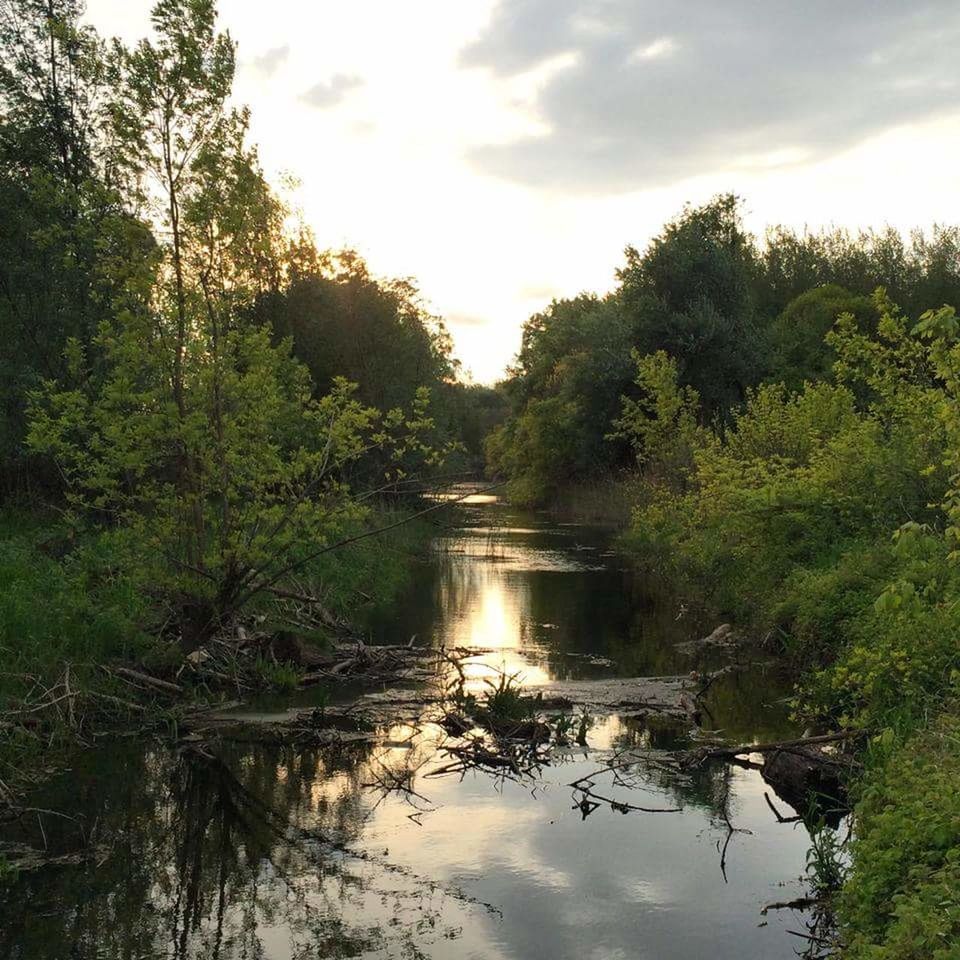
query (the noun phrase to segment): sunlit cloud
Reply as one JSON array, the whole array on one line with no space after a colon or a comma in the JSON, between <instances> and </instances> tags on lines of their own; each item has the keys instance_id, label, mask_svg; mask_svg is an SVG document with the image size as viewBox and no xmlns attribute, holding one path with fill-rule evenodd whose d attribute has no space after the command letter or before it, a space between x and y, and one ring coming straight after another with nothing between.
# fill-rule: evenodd
<instances>
[{"instance_id":1,"label":"sunlit cloud","mask_svg":"<svg viewBox=\"0 0 960 960\"><path fill-rule=\"evenodd\" d=\"M267 50L262 54L253 57L250 61L252 68L265 77L272 77L287 60L290 54L290 44L283 44Z\"/></svg>"},{"instance_id":2,"label":"sunlit cloud","mask_svg":"<svg viewBox=\"0 0 960 960\"><path fill-rule=\"evenodd\" d=\"M364 85L364 79L358 76L343 74L336 74L329 79L318 83L302 94L301 99L307 104L312 107L323 109L335 106L340 103L349 92Z\"/></svg>"},{"instance_id":3,"label":"sunlit cloud","mask_svg":"<svg viewBox=\"0 0 960 960\"><path fill-rule=\"evenodd\" d=\"M675 40L670 37L662 37L650 43L636 47L627 58L629 62L655 59L669 56L677 50L678 46Z\"/></svg>"}]
</instances>

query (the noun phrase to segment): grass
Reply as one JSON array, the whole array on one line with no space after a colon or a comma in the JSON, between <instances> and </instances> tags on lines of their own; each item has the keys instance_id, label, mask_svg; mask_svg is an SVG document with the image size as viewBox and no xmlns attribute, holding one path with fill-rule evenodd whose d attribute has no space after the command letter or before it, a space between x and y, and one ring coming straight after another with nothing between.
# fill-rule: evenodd
<instances>
[{"instance_id":1,"label":"grass","mask_svg":"<svg viewBox=\"0 0 960 960\"><path fill-rule=\"evenodd\" d=\"M127 543L118 535L101 531L76 539L48 516L4 511L0 516L0 609L0 661L5 666L0 678L0 700L19 694L29 682L24 675L51 679L70 663L80 684L99 664L115 658L135 659L149 649L150 601Z\"/></svg>"},{"instance_id":2,"label":"grass","mask_svg":"<svg viewBox=\"0 0 960 960\"><path fill-rule=\"evenodd\" d=\"M516 676L501 673L495 682L489 678L485 680L490 689L479 705L478 712L496 723L518 722L530 718L534 713L536 704L533 698L524 695L522 687Z\"/></svg>"},{"instance_id":3,"label":"grass","mask_svg":"<svg viewBox=\"0 0 960 960\"><path fill-rule=\"evenodd\" d=\"M550 503L550 508L559 515L585 523L622 529L629 523L631 513L637 499L639 485L635 474L624 473L619 475L595 479L589 482L566 486L557 492Z\"/></svg>"},{"instance_id":4,"label":"grass","mask_svg":"<svg viewBox=\"0 0 960 960\"><path fill-rule=\"evenodd\" d=\"M317 593L333 613L346 617L359 605L371 599L388 600L397 595L410 580L412 564L424 556L435 529L426 521L414 521L384 534L317 557L303 574L317 586ZM377 510L370 523L375 527L386 526L406 515L392 509Z\"/></svg>"},{"instance_id":5,"label":"grass","mask_svg":"<svg viewBox=\"0 0 960 960\"><path fill-rule=\"evenodd\" d=\"M267 658L259 657L254 665L254 671L266 687L279 691L293 691L299 687L304 670L298 666L287 662L279 662Z\"/></svg>"},{"instance_id":6,"label":"grass","mask_svg":"<svg viewBox=\"0 0 960 960\"><path fill-rule=\"evenodd\" d=\"M123 531L92 527L76 534L53 513L7 508L0 512L0 710L12 718L28 717L29 727L18 722L0 730L0 804L30 780L31 772L57 762L59 751L68 751L92 725L100 729L122 722L162 721L166 708L113 679L100 666L118 662L135 663L154 675L173 677L184 658L179 646L161 638L162 598L156 595L149 565ZM410 559L423 554L432 530L427 524L411 524L369 541L319 558L303 575L334 613L344 618L369 598L390 599L407 583L413 567ZM263 657L252 671L261 686L283 691L294 689L300 680L300 668ZM380 512L370 522L379 527L395 518ZM77 695L49 704L67 690ZM210 696L208 691L198 689L189 696Z\"/></svg>"}]
</instances>

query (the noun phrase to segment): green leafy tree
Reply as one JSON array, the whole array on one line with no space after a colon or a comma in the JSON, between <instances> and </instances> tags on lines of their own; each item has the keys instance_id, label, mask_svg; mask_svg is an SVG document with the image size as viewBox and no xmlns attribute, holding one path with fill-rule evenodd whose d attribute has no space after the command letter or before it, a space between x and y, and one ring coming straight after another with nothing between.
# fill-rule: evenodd
<instances>
[{"instance_id":1,"label":"green leafy tree","mask_svg":"<svg viewBox=\"0 0 960 960\"><path fill-rule=\"evenodd\" d=\"M665 482L684 485L687 473L692 465L693 453L700 440L699 413L699 396L691 386L680 386L676 362L663 351L645 357L634 351L637 372L635 383L639 391L639 399L624 397L621 417L613 422L614 436L626 439L635 451L638 463L648 476L656 472Z\"/></svg>"},{"instance_id":2,"label":"green leafy tree","mask_svg":"<svg viewBox=\"0 0 960 960\"><path fill-rule=\"evenodd\" d=\"M134 271L151 251L150 230L131 216L123 202L109 155L106 63L101 44L92 30L80 24L84 5L76 0L4 0L0 5L0 488L25 488L27 481L48 480L39 461L26 462L22 447L25 430L25 397L44 378L64 375L64 347L70 336L89 347L118 290L121 264Z\"/></svg>"},{"instance_id":3,"label":"green leafy tree","mask_svg":"<svg viewBox=\"0 0 960 960\"><path fill-rule=\"evenodd\" d=\"M618 295L626 312L634 318L634 345L645 354L663 350L676 360L682 383L693 386L701 398L706 416L723 415L744 397L747 387L755 383L763 366L762 339L758 334L753 286L757 255L753 241L742 225L739 198L726 194L699 208L687 208L678 219L668 224L642 255L632 247L626 249L626 265L617 272L621 287Z\"/></svg>"},{"instance_id":4,"label":"green leafy tree","mask_svg":"<svg viewBox=\"0 0 960 960\"><path fill-rule=\"evenodd\" d=\"M836 355L825 337L841 314L853 315L862 329L875 327L877 320L876 308L871 298L854 294L835 284L828 284L808 291L795 298L771 324L768 334L770 349L770 380L784 382L790 389L799 389L804 382L830 380Z\"/></svg>"},{"instance_id":5,"label":"green leafy tree","mask_svg":"<svg viewBox=\"0 0 960 960\"><path fill-rule=\"evenodd\" d=\"M347 466L375 450L385 450L392 462L416 453L431 458L420 437L431 428L426 391L416 392L407 415L396 409L383 415L356 399L356 388L337 378L324 396L315 395L306 368L292 357L290 341L273 344L270 331L248 320L254 300L278 282L285 269L284 210L271 193L245 140L247 114L227 109L233 71L233 48L228 38L216 32L214 6L206 0L161 0L154 9L155 40L143 40L132 52L117 48L116 146L127 170L142 178L141 199L158 221L159 246L148 270L127 279L116 313L101 324L94 344L103 357L103 371L94 394L80 387L89 360L79 340L69 341L69 377L33 392L30 447L55 459L68 486L68 501L76 511L110 517L162 563L157 579L176 598L186 643L199 642L261 591L276 590L284 577L324 550L364 509L345 484Z\"/></svg>"}]
</instances>

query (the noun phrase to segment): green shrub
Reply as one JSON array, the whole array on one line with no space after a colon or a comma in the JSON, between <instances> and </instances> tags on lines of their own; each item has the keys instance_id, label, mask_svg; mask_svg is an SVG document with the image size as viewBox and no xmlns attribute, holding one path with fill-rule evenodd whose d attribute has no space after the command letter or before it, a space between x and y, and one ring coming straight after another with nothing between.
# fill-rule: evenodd
<instances>
[{"instance_id":1,"label":"green shrub","mask_svg":"<svg viewBox=\"0 0 960 960\"><path fill-rule=\"evenodd\" d=\"M838 903L845 960L955 960L960 954L960 717L952 711L895 750L867 776L859 795L856 836L852 845L853 867Z\"/></svg>"},{"instance_id":2,"label":"green shrub","mask_svg":"<svg viewBox=\"0 0 960 960\"><path fill-rule=\"evenodd\" d=\"M844 548L838 547L839 556L827 555L818 566L797 568L785 578L780 593L780 599L772 609L772 620L786 640L789 651L795 658L809 661L832 660L849 637L853 625L871 608L890 579L894 561L888 539L854 541Z\"/></svg>"}]
</instances>

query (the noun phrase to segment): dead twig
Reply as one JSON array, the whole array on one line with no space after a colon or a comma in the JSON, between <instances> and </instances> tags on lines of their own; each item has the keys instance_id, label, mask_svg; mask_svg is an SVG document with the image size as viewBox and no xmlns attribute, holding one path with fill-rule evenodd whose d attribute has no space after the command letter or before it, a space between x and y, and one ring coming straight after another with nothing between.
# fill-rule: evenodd
<instances>
[{"instance_id":1,"label":"dead twig","mask_svg":"<svg viewBox=\"0 0 960 960\"><path fill-rule=\"evenodd\" d=\"M152 676L127 667L114 667L112 668L104 668L107 672L118 676L127 682L139 683L169 695L181 697L184 693L184 688L179 685Z\"/></svg>"}]
</instances>

